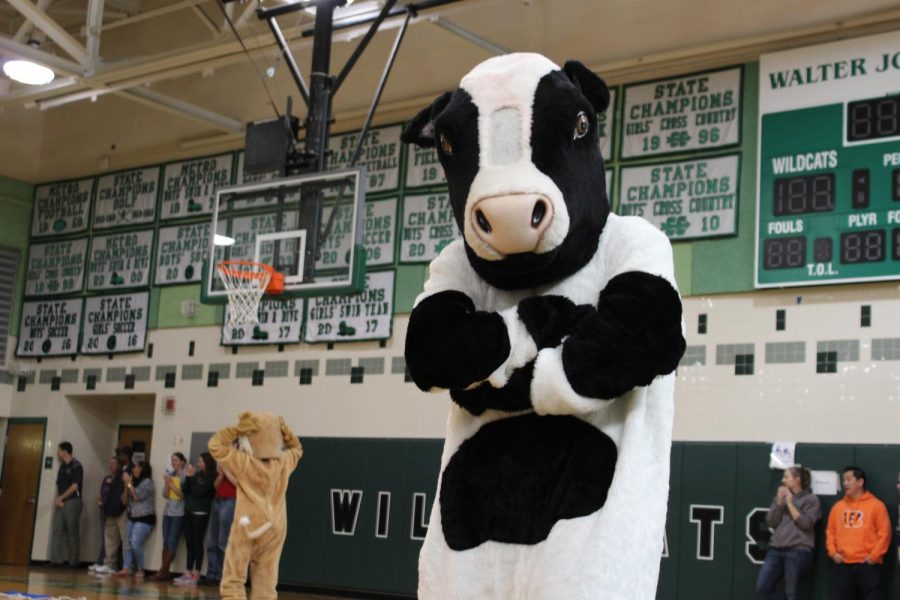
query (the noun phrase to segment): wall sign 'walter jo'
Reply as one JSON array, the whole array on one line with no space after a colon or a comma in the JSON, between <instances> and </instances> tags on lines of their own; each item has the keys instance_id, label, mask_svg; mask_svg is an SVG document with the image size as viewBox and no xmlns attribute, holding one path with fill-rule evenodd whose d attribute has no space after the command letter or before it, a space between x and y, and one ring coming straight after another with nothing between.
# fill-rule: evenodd
<instances>
[{"instance_id":1,"label":"wall sign 'walter jo'","mask_svg":"<svg viewBox=\"0 0 900 600\"><path fill-rule=\"evenodd\" d=\"M84 231L88 228L88 218L94 179L88 178L76 181L61 182L38 186L35 191L34 209L32 229L32 237L38 237L60 235Z\"/></svg>"},{"instance_id":2,"label":"wall sign 'walter jo'","mask_svg":"<svg viewBox=\"0 0 900 600\"><path fill-rule=\"evenodd\" d=\"M741 68L704 73L668 80L625 87L624 98L621 157L625 159L687 151L712 149L740 143Z\"/></svg>"},{"instance_id":3,"label":"wall sign 'walter jo'","mask_svg":"<svg viewBox=\"0 0 900 600\"><path fill-rule=\"evenodd\" d=\"M759 96L760 129L756 265L756 287L900 279L900 80L900 32L889 33L761 56Z\"/></svg>"},{"instance_id":4,"label":"wall sign 'walter jo'","mask_svg":"<svg viewBox=\"0 0 900 600\"><path fill-rule=\"evenodd\" d=\"M18 343L16 356L27 357L72 355L77 353L77 345L81 322L83 300L79 298L72 299L23 302Z\"/></svg>"},{"instance_id":5,"label":"wall sign 'walter jo'","mask_svg":"<svg viewBox=\"0 0 900 600\"><path fill-rule=\"evenodd\" d=\"M85 301L80 354L108 354L140 351L144 349L146 335L149 292L109 296L89 297Z\"/></svg>"}]
</instances>

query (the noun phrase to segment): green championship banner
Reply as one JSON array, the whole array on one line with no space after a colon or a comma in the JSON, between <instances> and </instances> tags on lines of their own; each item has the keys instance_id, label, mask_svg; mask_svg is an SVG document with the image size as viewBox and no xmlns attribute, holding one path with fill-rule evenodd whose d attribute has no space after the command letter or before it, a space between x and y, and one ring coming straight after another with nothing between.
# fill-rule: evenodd
<instances>
[{"instance_id":1,"label":"green championship banner","mask_svg":"<svg viewBox=\"0 0 900 600\"><path fill-rule=\"evenodd\" d=\"M149 291L141 293L91 297L85 299L85 303L80 354L109 354L142 351L145 345L149 296Z\"/></svg>"},{"instance_id":2,"label":"green championship banner","mask_svg":"<svg viewBox=\"0 0 900 600\"><path fill-rule=\"evenodd\" d=\"M154 231L150 230L97 236L92 239L89 263L88 290L92 291L144 286L149 285L149 279Z\"/></svg>"},{"instance_id":3,"label":"green championship banner","mask_svg":"<svg viewBox=\"0 0 900 600\"><path fill-rule=\"evenodd\" d=\"M270 182L280 178L282 173L274 171L259 173L245 173L244 166L245 151L239 151L237 161L237 185L245 185L257 183ZM267 193L263 193L257 198L249 198L235 199L230 202L221 204L218 210L237 210L254 207L263 206L267 206L276 204L278 199L276 194L272 190L268 190ZM297 198L288 196L288 201L296 202Z\"/></svg>"},{"instance_id":4,"label":"green championship banner","mask_svg":"<svg viewBox=\"0 0 900 600\"><path fill-rule=\"evenodd\" d=\"M404 263L415 263L430 262L448 244L454 240L463 238L457 226L450 203L449 193L439 193L426 195L406 196L403 203L403 213L401 225L401 242L400 261Z\"/></svg>"},{"instance_id":5,"label":"green championship banner","mask_svg":"<svg viewBox=\"0 0 900 600\"><path fill-rule=\"evenodd\" d=\"M407 147L406 177L405 184L407 188L441 185L446 185L446 178L435 148L421 148L410 143Z\"/></svg>"},{"instance_id":6,"label":"green championship banner","mask_svg":"<svg viewBox=\"0 0 900 600\"><path fill-rule=\"evenodd\" d=\"M98 229L154 222L156 215L157 196L160 171L158 166L137 169L104 175L98 179L93 219L93 228Z\"/></svg>"},{"instance_id":7,"label":"green championship banner","mask_svg":"<svg viewBox=\"0 0 900 600\"><path fill-rule=\"evenodd\" d=\"M301 333L303 321L303 299L288 299L283 301L278 299L262 298L258 313L259 323L255 325L251 324L232 326L228 324L231 307L230 303L225 305L225 319L222 331L221 345L252 345L298 343L301 341Z\"/></svg>"},{"instance_id":8,"label":"green championship banner","mask_svg":"<svg viewBox=\"0 0 900 600\"><path fill-rule=\"evenodd\" d=\"M32 237L39 237L68 234L87 230L91 197L94 180L92 177L75 181L61 182L38 186L35 191L34 208L32 223Z\"/></svg>"},{"instance_id":9,"label":"green championship banner","mask_svg":"<svg viewBox=\"0 0 900 600\"><path fill-rule=\"evenodd\" d=\"M202 264L209 247L209 232L211 226L209 222L203 222L159 229L157 240L155 276L155 285L162 285L200 281L202 274Z\"/></svg>"},{"instance_id":10,"label":"green championship banner","mask_svg":"<svg viewBox=\"0 0 900 600\"><path fill-rule=\"evenodd\" d=\"M703 73L679 78L625 87L624 97L622 139L620 157L624 159L698 150L707 150L740 143L740 111L742 68Z\"/></svg>"},{"instance_id":11,"label":"green championship banner","mask_svg":"<svg viewBox=\"0 0 900 600\"><path fill-rule=\"evenodd\" d=\"M365 202L364 241L366 252L366 268L382 265L392 265L394 261L395 233L397 198ZM347 202L343 202L339 208L328 237L324 239L319 258L316 264L316 271L324 271L335 268L346 269L350 267L348 260L352 242L352 206ZM333 204L326 204L323 210L322 232L331 213Z\"/></svg>"},{"instance_id":12,"label":"green championship banner","mask_svg":"<svg viewBox=\"0 0 900 600\"><path fill-rule=\"evenodd\" d=\"M598 114L599 146L604 161L609 161L611 157L613 129L614 124L613 119L615 113L616 101L616 88L610 88L609 92L610 96L610 101L608 109L604 112Z\"/></svg>"},{"instance_id":13,"label":"green championship banner","mask_svg":"<svg viewBox=\"0 0 900 600\"><path fill-rule=\"evenodd\" d=\"M23 302L18 343L16 355L22 357L34 357L72 355L77 354L77 345L80 328L83 301L79 298L72 299Z\"/></svg>"},{"instance_id":14,"label":"green championship banner","mask_svg":"<svg viewBox=\"0 0 900 600\"><path fill-rule=\"evenodd\" d=\"M216 189L230 185L234 155L230 153L222 155L167 164L164 169L161 211L161 219L169 219L202 215L211 213Z\"/></svg>"},{"instance_id":15,"label":"green championship banner","mask_svg":"<svg viewBox=\"0 0 900 600\"><path fill-rule=\"evenodd\" d=\"M649 166L620 168L620 177L618 214L641 216L665 232L668 237L674 240L703 238L733 234L737 233L736 224L739 165L739 155L729 155L723 157L658 164Z\"/></svg>"},{"instance_id":16,"label":"green championship banner","mask_svg":"<svg viewBox=\"0 0 900 600\"><path fill-rule=\"evenodd\" d=\"M367 194L390 191L397 189L399 182L401 148L400 137L402 126L397 125L368 131L364 140L360 156L355 166L365 166L367 170ZM329 140L328 170L338 170L351 167L350 162L356 146L358 132L332 136Z\"/></svg>"},{"instance_id":17,"label":"green championship banner","mask_svg":"<svg viewBox=\"0 0 900 600\"><path fill-rule=\"evenodd\" d=\"M366 286L362 292L352 295L325 296L309 298L307 302L307 315L304 342L325 342L377 340L390 338L393 313L395 271L391 271L370 272L366 273Z\"/></svg>"},{"instance_id":18,"label":"green championship banner","mask_svg":"<svg viewBox=\"0 0 900 600\"><path fill-rule=\"evenodd\" d=\"M59 295L81 292L83 287L85 263L87 252L88 238L30 245L25 288L25 296Z\"/></svg>"}]
</instances>

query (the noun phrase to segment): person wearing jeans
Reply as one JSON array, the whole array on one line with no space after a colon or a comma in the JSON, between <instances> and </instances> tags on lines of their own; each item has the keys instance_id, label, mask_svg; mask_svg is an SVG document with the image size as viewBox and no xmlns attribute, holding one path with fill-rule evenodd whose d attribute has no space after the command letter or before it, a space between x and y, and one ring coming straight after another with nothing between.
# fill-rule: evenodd
<instances>
[{"instance_id":1,"label":"person wearing jeans","mask_svg":"<svg viewBox=\"0 0 900 600\"><path fill-rule=\"evenodd\" d=\"M765 559L757 581L757 592L762 598L795 600L798 596L800 582L811 567L814 544L814 525L822 517L820 501L810 490L810 471L800 467L789 467L785 471L779 488L766 516L767 525L774 530ZM784 593L776 589L780 579L784 579Z\"/></svg>"},{"instance_id":2,"label":"person wearing jeans","mask_svg":"<svg viewBox=\"0 0 900 600\"><path fill-rule=\"evenodd\" d=\"M97 496L97 504L99 513L100 533L100 543L98 557L96 563L89 567L89 571L94 572L104 564L106 555L105 548L105 533L106 515L104 507L118 470L118 460L114 457L110 457L108 464L108 474L102 479L100 491Z\"/></svg>"},{"instance_id":3,"label":"person wearing jeans","mask_svg":"<svg viewBox=\"0 0 900 600\"><path fill-rule=\"evenodd\" d=\"M234 515L236 496L236 489L233 475L220 466L217 471L216 482L216 492L211 508L207 532L207 572L203 582L209 585L218 585L221 579L225 552L227 545Z\"/></svg>"},{"instance_id":4,"label":"person wearing jeans","mask_svg":"<svg viewBox=\"0 0 900 600\"><path fill-rule=\"evenodd\" d=\"M170 458L171 468L164 475L164 486L162 494L165 499L165 505L163 513L163 543L161 567L152 578L156 580L162 580L171 578L170 567L175 557L179 541L182 535L184 524L184 494L181 489L184 478L184 467L187 462L185 456L180 452L174 452Z\"/></svg>"},{"instance_id":5,"label":"person wearing jeans","mask_svg":"<svg viewBox=\"0 0 900 600\"><path fill-rule=\"evenodd\" d=\"M122 576L130 576L133 569L136 578L142 579L144 575L144 553L143 544L155 525L156 519L154 502L155 488L152 478L152 471L151 466L143 461L139 461L133 468L133 475L124 474L124 480L125 484L124 499L128 506L129 518L126 531L126 538L128 542L125 548L123 569L115 575Z\"/></svg>"}]
</instances>

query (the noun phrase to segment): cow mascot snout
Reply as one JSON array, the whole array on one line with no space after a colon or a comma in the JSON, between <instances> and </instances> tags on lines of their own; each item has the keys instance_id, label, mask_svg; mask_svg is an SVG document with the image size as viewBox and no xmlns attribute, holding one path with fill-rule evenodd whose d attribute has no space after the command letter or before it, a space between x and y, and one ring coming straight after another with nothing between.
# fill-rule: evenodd
<instances>
[{"instance_id":1,"label":"cow mascot snout","mask_svg":"<svg viewBox=\"0 0 900 600\"><path fill-rule=\"evenodd\" d=\"M611 215L599 147L597 115L609 107L607 84L579 62L569 61L561 68L539 54L510 54L486 60L463 78L458 89L443 94L411 121L402 141L436 149L447 178L451 205L463 238L447 246L431 264L424 292L418 297L408 324L405 357L415 385L426 391L448 390L452 399L438 488L419 562L419 598L464 599L652 599L655 594L664 536L673 412L674 371L684 351L681 305L675 282L671 246L665 235L641 218Z\"/></svg>"}]
</instances>

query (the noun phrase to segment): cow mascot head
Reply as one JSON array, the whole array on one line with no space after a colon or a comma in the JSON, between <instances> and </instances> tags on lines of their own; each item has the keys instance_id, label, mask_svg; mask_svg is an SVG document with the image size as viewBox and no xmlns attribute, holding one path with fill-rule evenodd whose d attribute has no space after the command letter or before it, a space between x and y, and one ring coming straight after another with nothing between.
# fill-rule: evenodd
<instances>
[{"instance_id":1,"label":"cow mascot head","mask_svg":"<svg viewBox=\"0 0 900 600\"><path fill-rule=\"evenodd\" d=\"M431 264L428 279L409 319L405 355L411 377L423 391L449 390L452 400L439 485L419 563L419 598L623 598L654 598L664 535L673 408L673 372L684 350L680 301L674 279L671 246L663 234L641 218L610 215L596 119L610 104L607 84L580 63L571 60L561 68L539 54L511 54L484 61L463 78L458 89L444 94L411 121L402 140L436 149L447 178L451 205L464 239L449 244Z\"/></svg>"}]
</instances>

